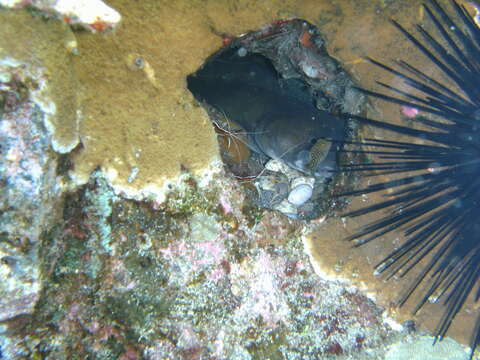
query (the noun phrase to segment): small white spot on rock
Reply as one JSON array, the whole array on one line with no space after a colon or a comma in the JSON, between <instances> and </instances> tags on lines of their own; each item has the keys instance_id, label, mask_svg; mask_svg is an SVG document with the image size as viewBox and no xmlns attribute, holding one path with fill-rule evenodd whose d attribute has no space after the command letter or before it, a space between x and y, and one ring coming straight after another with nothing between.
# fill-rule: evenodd
<instances>
[{"instance_id":1,"label":"small white spot on rock","mask_svg":"<svg viewBox=\"0 0 480 360\"><path fill-rule=\"evenodd\" d=\"M238 49L237 53L239 57L243 57L247 55L247 50L243 47L242 47Z\"/></svg>"},{"instance_id":2,"label":"small white spot on rock","mask_svg":"<svg viewBox=\"0 0 480 360\"><path fill-rule=\"evenodd\" d=\"M128 182L131 183L134 181L139 171L138 167L133 167L131 170L130 174L128 178Z\"/></svg>"},{"instance_id":3,"label":"small white spot on rock","mask_svg":"<svg viewBox=\"0 0 480 360\"><path fill-rule=\"evenodd\" d=\"M306 62L303 61L299 63L301 67L301 68L305 75L311 78L317 78L319 75L319 71L315 67L310 64L309 64Z\"/></svg>"}]
</instances>

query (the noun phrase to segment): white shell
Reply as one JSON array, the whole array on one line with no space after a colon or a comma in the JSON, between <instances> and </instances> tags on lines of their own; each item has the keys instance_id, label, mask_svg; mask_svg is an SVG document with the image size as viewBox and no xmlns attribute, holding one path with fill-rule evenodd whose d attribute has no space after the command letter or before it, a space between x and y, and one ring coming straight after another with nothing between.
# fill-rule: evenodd
<instances>
[{"instance_id":1,"label":"white shell","mask_svg":"<svg viewBox=\"0 0 480 360\"><path fill-rule=\"evenodd\" d=\"M292 204L299 206L303 205L306 202L311 198L313 193L313 189L312 186L305 184L300 184L292 189L288 196L288 201Z\"/></svg>"},{"instance_id":2,"label":"white shell","mask_svg":"<svg viewBox=\"0 0 480 360\"><path fill-rule=\"evenodd\" d=\"M239 57L243 57L246 56L248 52L246 48L242 47L240 47L237 52L237 53Z\"/></svg>"},{"instance_id":3,"label":"white shell","mask_svg":"<svg viewBox=\"0 0 480 360\"><path fill-rule=\"evenodd\" d=\"M304 61L301 61L300 64L301 68L306 76L310 77L311 78L315 78L319 77L320 74L317 68L308 63Z\"/></svg>"}]
</instances>

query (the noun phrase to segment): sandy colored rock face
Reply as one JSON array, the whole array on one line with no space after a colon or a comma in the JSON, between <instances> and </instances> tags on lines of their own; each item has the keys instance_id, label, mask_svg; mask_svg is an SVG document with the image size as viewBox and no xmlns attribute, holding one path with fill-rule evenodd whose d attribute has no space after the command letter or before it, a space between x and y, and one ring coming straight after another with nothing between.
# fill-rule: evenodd
<instances>
[{"instance_id":1,"label":"sandy colored rock face","mask_svg":"<svg viewBox=\"0 0 480 360\"><path fill-rule=\"evenodd\" d=\"M57 21L46 22L39 16L34 16L24 11L0 11L0 73L6 72L14 74L27 86L31 98L41 109L45 114L45 125L50 135L53 149L61 154L71 151L78 143L77 97L76 96L78 85L72 66L72 43L75 43L75 38L68 26Z\"/></svg>"},{"instance_id":2,"label":"sandy colored rock face","mask_svg":"<svg viewBox=\"0 0 480 360\"><path fill-rule=\"evenodd\" d=\"M214 133L203 109L197 107L191 95L185 88L185 77L199 68L205 59L221 46L225 37L237 35L251 29L256 29L279 18L298 17L320 24L340 10L332 4L309 1L301 3L273 1L268 3L202 2L197 1L157 2L142 2L142 6L136 6L127 1L113 1L108 3L122 14L122 23L115 33L98 36L87 33L77 33L80 55L75 58L75 65L82 87L82 118L81 135L84 148L75 159L75 169L73 175L80 183L86 182L91 171L100 166L116 190L135 198L150 196L162 200L161 194L167 183L178 176L183 168L198 174L219 158Z\"/></svg>"},{"instance_id":3,"label":"sandy colored rock face","mask_svg":"<svg viewBox=\"0 0 480 360\"><path fill-rule=\"evenodd\" d=\"M84 147L75 159L74 179L83 184L93 169L101 167L115 189L132 198L153 197L161 201L167 184L185 169L197 174L202 172L218 159L217 145L212 127L203 109L199 108L185 87L185 77L199 68L205 59L221 46L225 37L258 28L279 18L292 17L301 17L318 24L335 12L336 7L326 3L306 2L301 5L274 1L270 3L231 3L178 1L174 3L162 2L143 2L141 6L135 6L129 1L113 1L108 3L122 14L122 25L116 32L99 36L87 33L77 33L80 55L75 58L75 67L81 83L82 123L80 132Z\"/></svg>"},{"instance_id":4,"label":"sandy colored rock face","mask_svg":"<svg viewBox=\"0 0 480 360\"><path fill-rule=\"evenodd\" d=\"M82 84L81 96L83 119L81 131L84 148L75 160L74 176L82 182L88 179L90 172L98 166L102 168L113 186L129 197L151 196L161 200L161 194L168 182L175 179L182 171L187 170L198 175L218 159L217 143L210 122L202 109L196 106L190 94L185 88L185 76L196 69L218 38L213 34L182 32L178 29L202 27L197 18L189 18L189 9L153 2L143 3L141 7L132 7L130 2L120 2L111 4L125 16L122 26L116 33L99 36L88 34L78 34L80 55L76 57L75 66ZM195 43L202 51L193 58L190 50Z\"/></svg>"}]
</instances>

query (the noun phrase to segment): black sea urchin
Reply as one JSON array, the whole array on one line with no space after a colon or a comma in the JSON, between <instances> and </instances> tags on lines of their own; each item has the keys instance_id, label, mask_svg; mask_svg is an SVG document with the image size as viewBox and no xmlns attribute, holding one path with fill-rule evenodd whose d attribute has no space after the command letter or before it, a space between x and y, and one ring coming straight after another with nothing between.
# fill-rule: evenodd
<instances>
[{"instance_id":1,"label":"black sea urchin","mask_svg":"<svg viewBox=\"0 0 480 360\"><path fill-rule=\"evenodd\" d=\"M416 109L428 115L415 117L413 126L402 126L355 116L351 117L362 123L390 131L397 139L367 139L360 143L352 143L353 147L366 146L361 152L374 159L363 163L343 166L343 171L361 171L380 180L375 183L343 195L360 195L386 191L386 199L351 212L347 216L358 216L381 210L388 210L388 214L367 225L349 239L360 245L398 229L404 231L406 241L379 263L376 268L379 273L403 276L425 258L426 265L399 301L401 306L423 282L428 285L415 311L419 310L426 302L435 297L443 301L445 310L435 332L436 340L442 340L456 315L471 295L477 302L480 295L480 189L480 27L464 7L451 0L453 11L450 15L434 0L430 0L431 6L424 5L425 11L435 28L435 36L417 24L419 37L415 37L393 20L394 25L449 81L437 80L404 61L397 61L400 72L375 60L368 59L374 64L403 80L408 90L378 83L400 97L364 90L365 94L391 102ZM477 315L475 328L470 343L473 352L480 342L480 316ZM398 135L412 139L408 141L399 140Z\"/></svg>"}]
</instances>

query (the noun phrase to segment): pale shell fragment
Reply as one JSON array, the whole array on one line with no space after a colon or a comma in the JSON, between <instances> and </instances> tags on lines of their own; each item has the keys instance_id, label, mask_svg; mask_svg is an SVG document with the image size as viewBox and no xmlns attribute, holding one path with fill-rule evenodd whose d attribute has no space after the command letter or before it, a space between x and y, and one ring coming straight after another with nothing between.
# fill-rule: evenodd
<instances>
[{"instance_id":1,"label":"pale shell fragment","mask_svg":"<svg viewBox=\"0 0 480 360\"><path fill-rule=\"evenodd\" d=\"M313 187L307 184L300 184L292 189L288 196L288 201L292 204L299 206L303 205L306 202L312 197L313 193Z\"/></svg>"}]
</instances>

